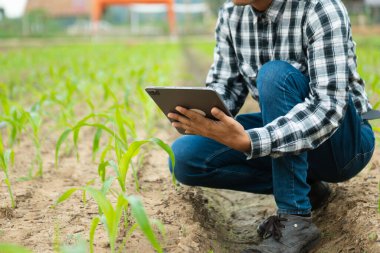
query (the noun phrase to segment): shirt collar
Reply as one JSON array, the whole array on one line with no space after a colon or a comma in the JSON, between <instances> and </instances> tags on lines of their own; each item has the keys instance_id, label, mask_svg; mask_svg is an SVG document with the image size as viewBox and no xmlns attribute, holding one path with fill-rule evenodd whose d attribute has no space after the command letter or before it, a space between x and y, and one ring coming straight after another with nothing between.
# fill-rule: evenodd
<instances>
[{"instance_id":1,"label":"shirt collar","mask_svg":"<svg viewBox=\"0 0 380 253\"><path fill-rule=\"evenodd\" d=\"M263 15L267 17L272 23L276 23L279 18L280 18L282 14L287 0L273 0L271 4L267 10L263 12L259 12L255 11L251 6L250 8L252 11L254 15L254 19L253 22L256 23L257 21L258 16Z\"/></svg>"}]
</instances>

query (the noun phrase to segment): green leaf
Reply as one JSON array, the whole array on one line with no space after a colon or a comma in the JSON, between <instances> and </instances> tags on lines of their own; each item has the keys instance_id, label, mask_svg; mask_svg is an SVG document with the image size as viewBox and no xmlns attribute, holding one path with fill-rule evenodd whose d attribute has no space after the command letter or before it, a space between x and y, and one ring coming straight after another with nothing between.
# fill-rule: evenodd
<instances>
[{"instance_id":1,"label":"green leaf","mask_svg":"<svg viewBox=\"0 0 380 253\"><path fill-rule=\"evenodd\" d=\"M100 221L99 217L94 217L92 220L89 233L89 239L90 249L90 253L94 253L94 240L95 232L99 222L100 222Z\"/></svg>"},{"instance_id":2,"label":"green leaf","mask_svg":"<svg viewBox=\"0 0 380 253\"><path fill-rule=\"evenodd\" d=\"M126 142L127 144L127 136L123 123L123 119L120 112L119 108L116 108L115 114L115 118L119 134L120 138Z\"/></svg>"},{"instance_id":3,"label":"green leaf","mask_svg":"<svg viewBox=\"0 0 380 253\"><path fill-rule=\"evenodd\" d=\"M7 189L10 197L11 199L11 204L12 208L15 208L16 207L16 203L14 198L11 186L10 180L9 180L7 172L5 172L6 175L6 179L5 177L4 181L7 186Z\"/></svg>"},{"instance_id":4,"label":"green leaf","mask_svg":"<svg viewBox=\"0 0 380 253\"><path fill-rule=\"evenodd\" d=\"M79 160L79 155L78 146L79 132L80 128L74 128L73 132L73 136L74 148L77 159L78 162Z\"/></svg>"},{"instance_id":5,"label":"green leaf","mask_svg":"<svg viewBox=\"0 0 380 253\"><path fill-rule=\"evenodd\" d=\"M112 150L113 146L112 148L112 144L108 143L104 149L102 151L100 155L100 161L101 163L105 161L106 157L108 152ZM111 140L108 141L111 142Z\"/></svg>"},{"instance_id":6,"label":"green leaf","mask_svg":"<svg viewBox=\"0 0 380 253\"><path fill-rule=\"evenodd\" d=\"M58 163L59 151L62 144L67 138L69 134L70 134L72 130L70 129L68 129L64 131L59 138L56 145L55 156L55 167L57 168Z\"/></svg>"},{"instance_id":7,"label":"green leaf","mask_svg":"<svg viewBox=\"0 0 380 253\"><path fill-rule=\"evenodd\" d=\"M107 161L100 163L98 166L98 174L100 177L102 182L106 181L105 180L106 174L106 168L109 164L109 161Z\"/></svg>"},{"instance_id":8,"label":"green leaf","mask_svg":"<svg viewBox=\"0 0 380 253\"><path fill-rule=\"evenodd\" d=\"M119 167L120 173L120 178L118 178L121 185L122 191L125 192L125 183L126 177L132 158L136 155L137 155L139 150L142 145L148 142L149 141L146 140L142 141L136 141L132 142L128 148L127 152L122 156Z\"/></svg>"},{"instance_id":9,"label":"green leaf","mask_svg":"<svg viewBox=\"0 0 380 253\"><path fill-rule=\"evenodd\" d=\"M114 210L111 203L102 192L91 187L86 186L85 189L91 196L96 202L106 217L107 221L110 221L114 215Z\"/></svg>"},{"instance_id":10,"label":"green leaf","mask_svg":"<svg viewBox=\"0 0 380 253\"><path fill-rule=\"evenodd\" d=\"M131 207L131 211L132 215L136 220L137 223L140 227L142 231L149 241L154 248L156 250L160 253L163 252L163 251L157 239L156 238L145 211L141 202L137 197L133 196L128 196L127 199Z\"/></svg>"},{"instance_id":11,"label":"green leaf","mask_svg":"<svg viewBox=\"0 0 380 253\"><path fill-rule=\"evenodd\" d=\"M169 155L172 165L173 169L175 166L175 158L174 153L169 145L165 143L161 140L157 138L152 138L149 140L153 142L157 145L163 149ZM173 183L175 183L175 180L174 173L172 173L173 177Z\"/></svg>"},{"instance_id":12,"label":"green leaf","mask_svg":"<svg viewBox=\"0 0 380 253\"><path fill-rule=\"evenodd\" d=\"M115 177L111 177L109 178L105 181L104 182L102 186L101 190L103 194L107 194L112 185L112 184L115 179Z\"/></svg>"},{"instance_id":13,"label":"green leaf","mask_svg":"<svg viewBox=\"0 0 380 253\"><path fill-rule=\"evenodd\" d=\"M163 236L164 238L166 235L166 231L164 225L159 220L155 219L152 219L150 220L152 224L154 224L158 228L160 232Z\"/></svg>"},{"instance_id":14,"label":"green leaf","mask_svg":"<svg viewBox=\"0 0 380 253\"><path fill-rule=\"evenodd\" d=\"M121 178L118 180L122 180L121 184L122 188L122 189L125 193L125 181L129 166L133 157L137 155L141 146L147 143L152 143L157 145L167 152L169 156L174 168L175 162L174 154L173 152L169 145L168 145L161 140L157 138L151 138L151 139L132 142L128 148L127 152L123 155L120 162L120 166L119 166ZM172 178L173 180L174 185L176 180L175 181L174 173L171 174L173 174Z\"/></svg>"},{"instance_id":15,"label":"green leaf","mask_svg":"<svg viewBox=\"0 0 380 253\"><path fill-rule=\"evenodd\" d=\"M109 133L111 136L115 138L118 143L120 143L123 147L127 147L126 142L123 141L119 136L115 135L114 131L102 124L96 123L91 124L89 123L82 123L78 125L76 125L73 129L73 130L77 128L82 128L80 127L87 126L94 127L103 129L104 131Z\"/></svg>"},{"instance_id":16,"label":"green leaf","mask_svg":"<svg viewBox=\"0 0 380 253\"><path fill-rule=\"evenodd\" d=\"M1 157L4 151L4 146L2 138L2 134L0 131L0 155Z\"/></svg>"},{"instance_id":17,"label":"green leaf","mask_svg":"<svg viewBox=\"0 0 380 253\"><path fill-rule=\"evenodd\" d=\"M92 152L93 160L95 160L95 156L99 149L100 145L100 139L102 135L102 130L101 128L97 128L96 132L95 133L93 141L93 145Z\"/></svg>"},{"instance_id":18,"label":"green leaf","mask_svg":"<svg viewBox=\"0 0 380 253\"><path fill-rule=\"evenodd\" d=\"M128 232L124 238L122 243L120 247L119 248L119 253L125 252L122 250L127 246L125 246L127 241L134 231L138 228L138 224L136 223L132 225L128 231Z\"/></svg>"},{"instance_id":19,"label":"green leaf","mask_svg":"<svg viewBox=\"0 0 380 253\"><path fill-rule=\"evenodd\" d=\"M373 109L377 109L380 105L380 101L376 102L373 106Z\"/></svg>"},{"instance_id":20,"label":"green leaf","mask_svg":"<svg viewBox=\"0 0 380 253\"><path fill-rule=\"evenodd\" d=\"M135 122L135 121L129 118L125 118L123 119L124 121L124 125L125 123L130 131L130 133L134 139L135 138L137 137Z\"/></svg>"},{"instance_id":21,"label":"green leaf","mask_svg":"<svg viewBox=\"0 0 380 253\"><path fill-rule=\"evenodd\" d=\"M111 252L114 252L115 246L119 228L119 224L123 208L128 202L122 197L124 196L119 196L117 205L115 209L113 207L110 201L106 197L104 193L100 191L90 187L86 187L86 191L93 197L97 204L103 214L101 219L108 233L110 246L111 248Z\"/></svg>"},{"instance_id":22,"label":"green leaf","mask_svg":"<svg viewBox=\"0 0 380 253\"><path fill-rule=\"evenodd\" d=\"M90 107L91 111L94 111L95 109L95 107L92 101L90 101L92 100L88 98L85 100L88 106Z\"/></svg>"},{"instance_id":23,"label":"green leaf","mask_svg":"<svg viewBox=\"0 0 380 253\"><path fill-rule=\"evenodd\" d=\"M6 150L3 154L4 160L4 164L7 171L9 170L9 166L12 166L14 163L14 151L12 150Z\"/></svg>"},{"instance_id":24,"label":"green leaf","mask_svg":"<svg viewBox=\"0 0 380 253\"><path fill-rule=\"evenodd\" d=\"M78 190L80 190L83 188L72 188L70 189L65 192L57 199L55 205L53 206L55 206L61 203L69 198L72 194Z\"/></svg>"}]
</instances>

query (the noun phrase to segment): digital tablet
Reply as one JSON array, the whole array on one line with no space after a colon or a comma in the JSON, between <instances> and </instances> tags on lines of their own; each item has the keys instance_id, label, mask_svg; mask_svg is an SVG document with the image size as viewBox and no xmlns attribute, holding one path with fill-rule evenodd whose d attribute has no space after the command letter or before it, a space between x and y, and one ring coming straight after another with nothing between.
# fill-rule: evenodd
<instances>
[{"instance_id":1,"label":"digital tablet","mask_svg":"<svg viewBox=\"0 0 380 253\"><path fill-rule=\"evenodd\" d=\"M168 113L171 112L180 113L174 109L177 106L181 106L185 108L193 110L203 115L208 118L216 120L211 113L211 108L216 107L223 111L225 114L232 117L231 114L222 100L219 94L215 91L209 88L203 87L146 87L146 91L158 106L168 119L172 122L173 120L167 117ZM183 129L177 127L178 133L185 134Z\"/></svg>"}]
</instances>

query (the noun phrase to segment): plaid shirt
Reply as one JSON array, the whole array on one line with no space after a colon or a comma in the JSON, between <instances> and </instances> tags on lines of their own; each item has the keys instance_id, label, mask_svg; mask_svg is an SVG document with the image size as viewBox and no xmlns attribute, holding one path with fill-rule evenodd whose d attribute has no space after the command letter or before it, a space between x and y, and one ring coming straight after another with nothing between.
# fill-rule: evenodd
<instances>
[{"instance_id":1,"label":"plaid shirt","mask_svg":"<svg viewBox=\"0 0 380 253\"><path fill-rule=\"evenodd\" d=\"M237 114L250 91L254 99L258 100L259 96L256 84L257 74L263 64L273 60L282 60L288 62L310 78L310 93L303 103L297 105L284 116L280 117L263 127L246 130L251 139L251 151L247 159L269 155L276 157L287 154L297 154L304 151L314 149L324 142L336 131L343 119L345 113L349 94L353 100L357 111L361 114L366 112L370 107L364 88L364 83L356 71L355 44L352 39L349 20L347 12L340 0L273 0L271 6L263 13L256 12L251 6L236 6L229 0L220 11L216 31L217 44L214 53L214 62L209 72L206 82L207 86L217 91L222 97L233 115Z\"/></svg>"}]
</instances>

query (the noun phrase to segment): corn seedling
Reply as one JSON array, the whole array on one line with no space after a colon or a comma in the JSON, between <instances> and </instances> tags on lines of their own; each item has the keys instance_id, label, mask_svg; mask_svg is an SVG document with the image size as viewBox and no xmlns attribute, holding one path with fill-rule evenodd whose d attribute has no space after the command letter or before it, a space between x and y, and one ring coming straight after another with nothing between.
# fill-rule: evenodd
<instances>
[{"instance_id":1,"label":"corn seedling","mask_svg":"<svg viewBox=\"0 0 380 253\"><path fill-rule=\"evenodd\" d=\"M40 132L41 127L42 123L42 120L40 116L37 112L33 111L27 113L32 131L31 132L31 137L33 141L35 148L35 163L37 164L38 170L36 174L36 176L41 177L43 176L43 164L41 151ZM32 166L31 171L34 170Z\"/></svg>"},{"instance_id":2,"label":"corn seedling","mask_svg":"<svg viewBox=\"0 0 380 253\"><path fill-rule=\"evenodd\" d=\"M11 117L6 117L0 118L10 125L11 132L10 137L10 145L12 146L15 142L20 134L24 131L31 136L35 149L35 156L34 160L31 165L31 169L30 169L28 178L31 178L33 169L35 163L37 164L38 170L36 176L42 177L43 172L42 161L41 147L40 138L40 130L42 122L41 118L37 112L38 111L34 111L28 112L21 108L13 108L12 110ZM31 131L26 131L28 126L30 125Z\"/></svg>"},{"instance_id":3,"label":"corn seedling","mask_svg":"<svg viewBox=\"0 0 380 253\"><path fill-rule=\"evenodd\" d=\"M18 138L26 127L28 120L28 116L25 112L23 108L14 106L12 106L9 111L9 114L0 115L0 121L5 123L9 126L8 130L9 134L8 133L9 139L9 145L12 147L16 142Z\"/></svg>"},{"instance_id":4,"label":"corn seedling","mask_svg":"<svg viewBox=\"0 0 380 253\"><path fill-rule=\"evenodd\" d=\"M72 194L78 190L86 191L95 201L99 208L100 212L99 216L93 218L90 229L90 253L94 252L93 246L94 236L98 223L101 222L107 232L111 249L111 252L115 252L117 239L119 234L119 224L120 224L123 212L125 210L130 206L132 215L135 219L138 225L151 244L157 252L163 252L161 247L155 235L151 225L140 200L133 196L128 196L122 193L117 196L117 202L114 207L109 199L108 199L103 191L94 189L94 188L86 186L81 188L72 188L63 193L56 202L57 205L68 199ZM130 235L137 227L132 226L127 234ZM125 211L123 215L127 215Z\"/></svg>"},{"instance_id":5,"label":"corn seedling","mask_svg":"<svg viewBox=\"0 0 380 253\"><path fill-rule=\"evenodd\" d=\"M73 127L65 130L58 139L56 146L55 159L55 163L56 167L57 167L60 148L63 143L68 137L70 133L73 133L73 137L74 147L76 151L77 157L79 160L79 155L77 151L78 147L78 143L79 133L80 129L84 127L94 127L97 129L94 138L94 143L93 152L96 152L99 148L99 143L102 131L108 132L111 136L114 135L114 131L106 126L105 124L95 123L87 123L88 120L92 118L105 118L107 121L109 117L107 114L93 114L93 113L88 115L81 120ZM123 140L118 137L114 137L124 145L126 145Z\"/></svg>"},{"instance_id":6,"label":"corn seedling","mask_svg":"<svg viewBox=\"0 0 380 253\"><path fill-rule=\"evenodd\" d=\"M73 136L74 146L77 147L78 143L79 130L86 126L95 127L97 130L94 137L94 144L93 151L98 149L101 132L99 131L104 131L110 135L111 139L113 138L114 146L112 147L110 141L102 155L102 159L98 168L99 175L100 175L103 182L106 178L106 174L105 170L107 166L116 164L118 166L111 166L117 175L117 179L121 188L122 192L126 192L126 185L125 183L127 174L129 167L132 162L132 158L139 154L141 146L148 143L154 144L160 147L168 153L173 164L175 163L174 155L169 145L168 145L158 138L152 138L145 140L134 141L128 145L126 141L127 137L127 134L124 127L124 123L119 111L116 110L115 120L118 131L114 131L105 125L98 123L87 123L88 120L97 116L102 116L106 118L110 117L102 113L101 115L90 114L80 121L74 127L63 132L59 138L56 145L56 151L55 160L57 166L60 148L62 144L67 138L70 133L73 132ZM104 161L104 158L107 152L113 150L115 151L117 162L113 162L112 160ZM174 176L172 181L175 182Z\"/></svg>"},{"instance_id":7,"label":"corn seedling","mask_svg":"<svg viewBox=\"0 0 380 253\"><path fill-rule=\"evenodd\" d=\"M11 186L11 184L9 176L9 171L10 167L14 162L14 154L13 150L5 150L3 145L2 136L0 132L0 168L3 172L5 176L5 177L4 181L7 186L8 192L11 200L11 204L12 208L16 208L16 202L15 202Z\"/></svg>"},{"instance_id":8,"label":"corn seedling","mask_svg":"<svg viewBox=\"0 0 380 253\"><path fill-rule=\"evenodd\" d=\"M168 145L161 140L157 138L151 138L147 140L135 141L130 144L126 152L122 154L119 150L118 160L116 163L112 160L102 161L98 167L98 173L104 183L106 176L106 168L111 167L115 173L120 187L122 192L126 192L126 178L130 165L132 168L132 159L139 154L140 150L142 146L149 143L151 144L155 144L160 147L165 151L166 151L170 158L172 163L175 164L174 154L169 145ZM173 175L173 184L175 184L175 179ZM136 188L138 188L138 182L136 182ZM136 174L134 179L137 179ZM115 149L120 149L119 147ZM134 170L134 175L136 172Z\"/></svg>"}]
</instances>

